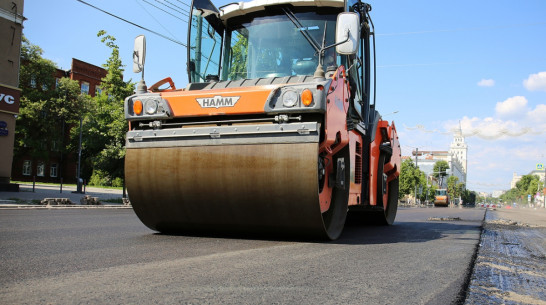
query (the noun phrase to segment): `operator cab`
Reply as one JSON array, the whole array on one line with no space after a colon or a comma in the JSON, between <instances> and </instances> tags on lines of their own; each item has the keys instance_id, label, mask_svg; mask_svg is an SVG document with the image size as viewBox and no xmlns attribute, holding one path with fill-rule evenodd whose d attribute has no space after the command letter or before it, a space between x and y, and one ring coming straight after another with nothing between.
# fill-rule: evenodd
<instances>
[{"instance_id":1,"label":"operator cab","mask_svg":"<svg viewBox=\"0 0 546 305\"><path fill-rule=\"evenodd\" d=\"M208 0L193 0L188 36L188 76L190 89L203 89L211 82L218 82L230 87L230 82L235 82L234 86L244 86L241 82L247 83L251 86L266 84L281 84L315 82L321 76L324 80L324 71L335 71L341 64L345 67L350 85L351 116L355 122L363 122L365 129L380 118L375 109L373 82L370 66L375 62L372 53L373 24L368 13L372 7L358 0L336 0L313 2L314 6L310 8L308 1L293 1L283 0L270 4L264 0L228 4L218 9ZM335 33L338 28L338 16L345 11L358 16L356 26L359 38L349 39L349 32L344 28L342 36L346 36L354 46L351 52L341 52L339 46L346 42Z\"/></svg>"}]
</instances>

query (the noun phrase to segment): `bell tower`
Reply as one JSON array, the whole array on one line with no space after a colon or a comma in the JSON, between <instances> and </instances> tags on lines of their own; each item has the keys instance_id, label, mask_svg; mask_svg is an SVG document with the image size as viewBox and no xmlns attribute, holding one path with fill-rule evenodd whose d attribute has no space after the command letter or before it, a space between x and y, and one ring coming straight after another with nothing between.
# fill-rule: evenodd
<instances>
[{"instance_id":1,"label":"bell tower","mask_svg":"<svg viewBox=\"0 0 546 305\"><path fill-rule=\"evenodd\" d=\"M462 133L462 129L459 124L459 128L454 132L454 136L453 141L450 146L450 152L452 156L459 160L460 163L462 164L465 176L466 178L467 170L467 157L468 147L466 143L465 144L465 139Z\"/></svg>"}]
</instances>

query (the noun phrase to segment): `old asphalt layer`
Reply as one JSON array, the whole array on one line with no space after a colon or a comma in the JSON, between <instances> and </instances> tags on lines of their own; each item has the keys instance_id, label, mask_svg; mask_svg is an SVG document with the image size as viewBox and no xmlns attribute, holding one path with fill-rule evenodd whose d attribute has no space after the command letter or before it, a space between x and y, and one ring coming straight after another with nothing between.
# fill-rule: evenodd
<instances>
[{"instance_id":1,"label":"old asphalt layer","mask_svg":"<svg viewBox=\"0 0 546 305\"><path fill-rule=\"evenodd\" d=\"M542 208L500 208L495 210L488 210L485 217L477 255L467 291L467 297L464 304L531 304L546 305L546 209Z\"/></svg>"},{"instance_id":2,"label":"old asphalt layer","mask_svg":"<svg viewBox=\"0 0 546 305\"><path fill-rule=\"evenodd\" d=\"M4 208L85 208L131 208L121 204L111 203L104 201L110 199L121 199L123 194L123 190L104 188L90 187L86 187L85 193L76 193L76 185L63 185L62 190L60 185L42 184L35 184L33 188L33 183L20 183L20 192L0 192L0 209ZM37 203L45 198L68 198L74 205L43 206ZM95 206L81 205L80 200L86 195L98 198L101 202L101 206Z\"/></svg>"}]
</instances>

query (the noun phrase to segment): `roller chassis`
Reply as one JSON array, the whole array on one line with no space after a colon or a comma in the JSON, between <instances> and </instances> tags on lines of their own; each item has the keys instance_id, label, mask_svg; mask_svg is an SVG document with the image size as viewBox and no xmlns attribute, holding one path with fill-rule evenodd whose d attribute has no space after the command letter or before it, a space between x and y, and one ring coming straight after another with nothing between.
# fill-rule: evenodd
<instances>
[{"instance_id":1,"label":"roller chassis","mask_svg":"<svg viewBox=\"0 0 546 305\"><path fill-rule=\"evenodd\" d=\"M348 212L364 215L360 222L392 224L396 216L400 162L400 147L395 126L381 119L378 113L368 105L369 120L355 121L351 114L355 97L345 67L341 65L322 77L297 76L261 78L256 80L214 81L207 83L190 83L186 89L175 89L171 79L164 79L160 83L171 83L171 89L160 90L158 84L151 86L153 93L139 93L125 99L125 113L130 125L126 146L126 183L135 212L145 225L160 232L259 232L263 234L281 234L323 239L337 239L342 232ZM288 90L301 93L306 90L311 91L312 101L309 105L297 104L289 108L281 106L281 99ZM148 112L148 103L156 107L153 113Z\"/></svg>"}]
</instances>

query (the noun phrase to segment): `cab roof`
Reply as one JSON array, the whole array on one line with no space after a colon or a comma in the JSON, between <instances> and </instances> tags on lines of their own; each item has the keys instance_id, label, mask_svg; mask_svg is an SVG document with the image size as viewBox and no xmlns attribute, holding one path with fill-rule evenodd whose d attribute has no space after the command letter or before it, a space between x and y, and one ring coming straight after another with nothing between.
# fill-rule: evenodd
<instances>
[{"instance_id":1,"label":"cab roof","mask_svg":"<svg viewBox=\"0 0 546 305\"><path fill-rule=\"evenodd\" d=\"M284 4L290 4L293 6L305 6L328 7L343 8L345 0L274 0L254 0L247 2L241 2L228 4L219 8L220 14L220 19L225 23L229 19L233 17L240 16L255 12L264 10L268 6Z\"/></svg>"}]
</instances>

